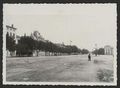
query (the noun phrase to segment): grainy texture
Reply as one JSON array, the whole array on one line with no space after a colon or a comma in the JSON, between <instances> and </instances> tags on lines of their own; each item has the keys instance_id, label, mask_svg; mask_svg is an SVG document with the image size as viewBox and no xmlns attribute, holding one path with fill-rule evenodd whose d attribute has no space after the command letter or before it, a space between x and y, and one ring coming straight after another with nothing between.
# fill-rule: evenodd
<instances>
[{"instance_id":1,"label":"grainy texture","mask_svg":"<svg viewBox=\"0 0 120 88\"><path fill-rule=\"evenodd\" d=\"M7 63L6 67L7 71L6 70L7 81L10 82L14 81L15 82L22 82L26 81L33 82L113 82L113 56L106 55L102 56L103 55L99 56L95 57L96 56L92 56L92 61L88 61L87 55L72 55L68 56L46 56L36 57L23 57L7 58Z\"/></svg>"}]
</instances>

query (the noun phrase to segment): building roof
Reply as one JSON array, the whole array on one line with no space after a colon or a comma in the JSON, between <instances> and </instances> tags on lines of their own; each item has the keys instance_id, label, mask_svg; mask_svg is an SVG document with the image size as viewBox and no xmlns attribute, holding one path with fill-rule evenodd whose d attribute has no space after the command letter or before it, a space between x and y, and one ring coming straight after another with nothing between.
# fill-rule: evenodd
<instances>
[{"instance_id":1,"label":"building roof","mask_svg":"<svg viewBox=\"0 0 120 88\"><path fill-rule=\"evenodd\" d=\"M14 30L17 30L17 28L13 27L13 23L11 26L7 25L5 26L8 28L10 28Z\"/></svg>"},{"instance_id":2,"label":"building roof","mask_svg":"<svg viewBox=\"0 0 120 88\"><path fill-rule=\"evenodd\" d=\"M109 45L105 45L104 48L109 47L109 48L113 48L113 47Z\"/></svg>"},{"instance_id":3,"label":"building roof","mask_svg":"<svg viewBox=\"0 0 120 88\"><path fill-rule=\"evenodd\" d=\"M46 42L46 41L38 31L33 31L35 32L31 33L31 37L36 40Z\"/></svg>"}]
</instances>

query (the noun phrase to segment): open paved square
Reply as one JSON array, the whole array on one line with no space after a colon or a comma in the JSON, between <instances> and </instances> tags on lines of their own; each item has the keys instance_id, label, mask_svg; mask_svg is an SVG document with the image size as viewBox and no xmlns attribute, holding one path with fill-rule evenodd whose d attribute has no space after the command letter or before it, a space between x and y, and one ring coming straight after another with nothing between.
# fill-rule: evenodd
<instances>
[{"instance_id":1,"label":"open paved square","mask_svg":"<svg viewBox=\"0 0 120 88\"><path fill-rule=\"evenodd\" d=\"M72 55L68 56L49 56L31 57L21 57L7 58L6 65L6 80L9 82L27 82L25 81L32 82L113 82L113 56L105 55L96 56L92 56L92 61L88 61L88 59L87 55Z\"/></svg>"}]
</instances>

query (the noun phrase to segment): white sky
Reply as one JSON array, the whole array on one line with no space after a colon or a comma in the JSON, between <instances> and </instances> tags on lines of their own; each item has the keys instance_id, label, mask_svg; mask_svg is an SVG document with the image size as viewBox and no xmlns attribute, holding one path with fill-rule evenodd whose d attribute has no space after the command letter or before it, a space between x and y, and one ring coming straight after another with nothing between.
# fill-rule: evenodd
<instances>
[{"instance_id":1,"label":"white sky","mask_svg":"<svg viewBox=\"0 0 120 88\"><path fill-rule=\"evenodd\" d=\"M117 23L116 19L117 15L116 8L116 4L4 4L3 11L3 26L8 25L14 24L14 25L17 29L17 31L16 31L18 35L23 35L24 33L31 34L34 30L38 30L44 38L51 41L55 43L60 43L64 42L64 44L70 44L70 40L72 41L72 45L76 45L80 48L85 48L91 50L95 47L95 45L96 43L98 47L104 47L104 45L110 45L114 47L115 47L116 43L116 37Z\"/></svg>"}]
</instances>

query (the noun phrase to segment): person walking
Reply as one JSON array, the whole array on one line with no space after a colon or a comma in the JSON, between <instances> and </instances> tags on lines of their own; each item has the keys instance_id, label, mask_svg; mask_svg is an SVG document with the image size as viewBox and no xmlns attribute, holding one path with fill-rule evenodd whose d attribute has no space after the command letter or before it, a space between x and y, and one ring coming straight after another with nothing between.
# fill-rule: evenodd
<instances>
[{"instance_id":1,"label":"person walking","mask_svg":"<svg viewBox=\"0 0 120 88\"><path fill-rule=\"evenodd\" d=\"M88 57L88 61L91 61L91 56L89 52Z\"/></svg>"}]
</instances>

